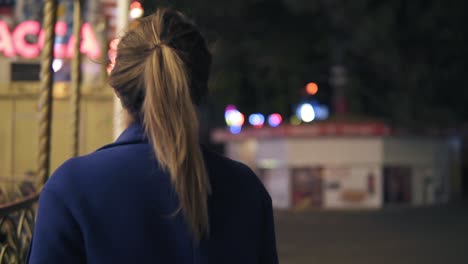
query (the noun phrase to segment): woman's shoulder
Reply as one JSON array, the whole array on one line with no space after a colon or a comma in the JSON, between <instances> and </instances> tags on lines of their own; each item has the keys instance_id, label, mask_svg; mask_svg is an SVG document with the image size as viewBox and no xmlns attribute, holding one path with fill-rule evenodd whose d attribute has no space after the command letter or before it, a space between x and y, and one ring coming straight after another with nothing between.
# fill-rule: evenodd
<instances>
[{"instance_id":1,"label":"woman's shoulder","mask_svg":"<svg viewBox=\"0 0 468 264\"><path fill-rule=\"evenodd\" d=\"M128 174L128 170L134 171L139 169L143 170L148 168L150 163L152 165L153 158L151 154L151 149L145 144L130 144L126 145L118 145L110 147L98 149L97 151L82 156L71 158L66 161L53 172L46 184L45 188L57 189L55 188L65 189L83 187L94 188L94 186L102 183L107 185L118 180Z\"/></svg>"},{"instance_id":2,"label":"woman's shoulder","mask_svg":"<svg viewBox=\"0 0 468 264\"><path fill-rule=\"evenodd\" d=\"M90 162L83 156L68 159L55 170L49 177L43 189L55 193L63 194L72 193L78 184L77 185L78 178L82 175L86 175L86 171L90 169Z\"/></svg>"}]
</instances>

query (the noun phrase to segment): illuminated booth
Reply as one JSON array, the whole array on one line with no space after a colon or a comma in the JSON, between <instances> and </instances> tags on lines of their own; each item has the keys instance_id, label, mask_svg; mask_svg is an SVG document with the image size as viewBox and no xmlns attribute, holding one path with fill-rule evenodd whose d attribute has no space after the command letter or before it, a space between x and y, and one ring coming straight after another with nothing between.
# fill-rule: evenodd
<instances>
[{"instance_id":1,"label":"illuminated booth","mask_svg":"<svg viewBox=\"0 0 468 264\"><path fill-rule=\"evenodd\" d=\"M6 182L16 182L36 171L38 147L38 134L38 122L37 101L39 93L40 69L40 55L44 42L44 31L41 27L40 1L22 0L8 7L0 7L0 158L0 188ZM112 130L113 126L113 92L107 85L106 59L109 42L116 36L115 27L116 6L114 1L102 0L98 1L88 1L81 30L80 51L83 55L81 61L81 83L79 153L88 153L113 140ZM73 117L70 100L71 88L71 59L76 51L74 48L76 41L72 33L73 1L60 1L57 22L55 26L55 39L53 69L54 73L52 143L51 169L53 170L72 155L71 138L71 121Z\"/></svg>"},{"instance_id":2,"label":"illuminated booth","mask_svg":"<svg viewBox=\"0 0 468 264\"><path fill-rule=\"evenodd\" d=\"M384 206L401 204L412 205L427 205L447 202L450 198L459 194L460 181L459 164L459 142L455 139L443 136L422 136L396 135L387 125L378 122L366 123L346 123L320 122L310 125L282 125L278 127L244 128L241 133L234 134L226 129L217 129L212 135L212 139L219 143L225 143L226 155L233 159L242 161L254 169L272 197L274 207L286 209L329 208L349 208L353 209L380 208Z\"/></svg>"}]
</instances>

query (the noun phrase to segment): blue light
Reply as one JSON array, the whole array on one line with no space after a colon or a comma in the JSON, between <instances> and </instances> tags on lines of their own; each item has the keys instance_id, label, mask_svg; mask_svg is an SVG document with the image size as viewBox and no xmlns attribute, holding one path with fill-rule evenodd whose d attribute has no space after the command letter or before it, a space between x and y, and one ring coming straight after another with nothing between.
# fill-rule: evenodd
<instances>
[{"instance_id":1,"label":"blue light","mask_svg":"<svg viewBox=\"0 0 468 264\"><path fill-rule=\"evenodd\" d=\"M231 133L234 134L239 134L241 132L242 128L241 126L230 126L229 128Z\"/></svg>"},{"instance_id":2,"label":"blue light","mask_svg":"<svg viewBox=\"0 0 468 264\"><path fill-rule=\"evenodd\" d=\"M256 114L251 114L249 117L249 123L253 126L257 128L258 128L262 127L265 121L265 117L262 114L258 113L254 113Z\"/></svg>"},{"instance_id":3,"label":"blue light","mask_svg":"<svg viewBox=\"0 0 468 264\"><path fill-rule=\"evenodd\" d=\"M317 121L318 120L325 120L329 118L329 108L327 106L323 105L316 105L318 106L314 106L315 113Z\"/></svg>"},{"instance_id":4,"label":"blue light","mask_svg":"<svg viewBox=\"0 0 468 264\"><path fill-rule=\"evenodd\" d=\"M235 105L229 104L231 105L227 105L225 109L225 111L234 110L236 110L237 109Z\"/></svg>"}]
</instances>

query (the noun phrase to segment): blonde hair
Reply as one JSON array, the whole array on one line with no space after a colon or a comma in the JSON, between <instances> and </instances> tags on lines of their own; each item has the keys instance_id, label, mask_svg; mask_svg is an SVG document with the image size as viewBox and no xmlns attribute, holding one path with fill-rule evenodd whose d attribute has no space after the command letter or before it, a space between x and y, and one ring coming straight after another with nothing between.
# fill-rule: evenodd
<instances>
[{"instance_id":1,"label":"blonde hair","mask_svg":"<svg viewBox=\"0 0 468 264\"><path fill-rule=\"evenodd\" d=\"M110 83L121 99L124 106L132 115L135 120L143 122L145 133L153 147L154 152L161 168L168 173L179 199L180 208L197 241L209 232L209 221L207 201L211 189L199 142L199 126L196 103L205 94L211 61L211 56L201 35L194 25L181 13L168 9L160 9L154 14L139 20L138 24L121 39L118 46L115 66L110 76Z\"/></svg>"}]
</instances>

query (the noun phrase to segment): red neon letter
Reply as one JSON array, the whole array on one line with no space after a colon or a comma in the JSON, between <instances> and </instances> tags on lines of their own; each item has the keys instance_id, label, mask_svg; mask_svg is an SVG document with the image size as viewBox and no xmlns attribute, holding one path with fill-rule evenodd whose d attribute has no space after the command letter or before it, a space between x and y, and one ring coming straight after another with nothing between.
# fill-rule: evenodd
<instances>
[{"instance_id":1,"label":"red neon letter","mask_svg":"<svg viewBox=\"0 0 468 264\"><path fill-rule=\"evenodd\" d=\"M81 52L87 55L89 58L94 59L99 59L101 55L100 47L95 35L90 24L88 23L84 23L82 29L82 37L83 39L81 45Z\"/></svg>"},{"instance_id":2,"label":"red neon letter","mask_svg":"<svg viewBox=\"0 0 468 264\"><path fill-rule=\"evenodd\" d=\"M40 29L40 23L36 21L26 21L19 24L16 28L13 33L13 38L16 51L21 57L28 58L37 58L40 53L40 49L37 43L29 43L25 40L27 35L33 35L38 36Z\"/></svg>"},{"instance_id":3,"label":"red neon letter","mask_svg":"<svg viewBox=\"0 0 468 264\"><path fill-rule=\"evenodd\" d=\"M15 52L13 46L10 32L8 26L4 21L0 21L0 51L3 51L4 55L8 57L10 57L15 56Z\"/></svg>"},{"instance_id":4,"label":"red neon letter","mask_svg":"<svg viewBox=\"0 0 468 264\"><path fill-rule=\"evenodd\" d=\"M65 58L68 54L67 53L67 45L62 43L55 43L54 52L54 57L57 58L61 59ZM65 37L67 32L67 26L65 22L61 21L59 21L58 23L57 21L55 28L55 32L56 36L61 37ZM38 43L41 50L43 48L45 39L45 31L42 29L43 30L40 31Z\"/></svg>"},{"instance_id":5,"label":"red neon letter","mask_svg":"<svg viewBox=\"0 0 468 264\"><path fill-rule=\"evenodd\" d=\"M87 56L92 59L99 59L101 55L100 47L92 28L89 23L83 23L81 32L82 40L80 46L80 51ZM68 48L67 57L72 58L75 51L74 47L76 39L72 36L71 36L68 44Z\"/></svg>"},{"instance_id":6,"label":"red neon letter","mask_svg":"<svg viewBox=\"0 0 468 264\"><path fill-rule=\"evenodd\" d=\"M75 43L76 41L74 36L72 36L74 35L70 36L67 49L67 56L65 57L69 58L73 58L75 50L74 47L75 47Z\"/></svg>"}]
</instances>

